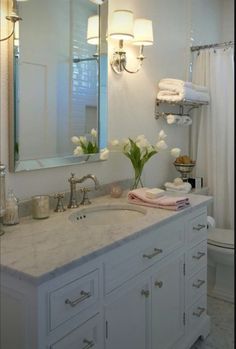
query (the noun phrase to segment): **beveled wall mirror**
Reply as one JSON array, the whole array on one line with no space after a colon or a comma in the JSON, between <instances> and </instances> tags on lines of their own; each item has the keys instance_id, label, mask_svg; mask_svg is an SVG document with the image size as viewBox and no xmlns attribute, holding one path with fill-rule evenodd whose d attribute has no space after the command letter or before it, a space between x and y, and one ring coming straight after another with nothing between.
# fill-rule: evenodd
<instances>
[{"instance_id":1,"label":"beveled wall mirror","mask_svg":"<svg viewBox=\"0 0 236 349\"><path fill-rule=\"evenodd\" d=\"M74 136L84 136L90 141L92 128L97 131L97 141L98 149L104 148L106 144L107 112L107 42L106 38L108 7L108 1L84 0L29 0L17 2L18 12L22 18L16 31L13 40L12 60L10 72L11 88L9 89L11 97L10 120L10 170L14 172L62 166L99 160L99 153L87 155L74 156L75 144L70 140Z\"/></svg>"}]
</instances>

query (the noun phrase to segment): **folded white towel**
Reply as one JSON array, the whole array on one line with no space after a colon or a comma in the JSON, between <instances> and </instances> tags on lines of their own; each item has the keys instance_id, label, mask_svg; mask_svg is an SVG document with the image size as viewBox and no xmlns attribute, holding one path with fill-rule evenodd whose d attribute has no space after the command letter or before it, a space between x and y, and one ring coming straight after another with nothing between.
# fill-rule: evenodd
<instances>
[{"instance_id":1,"label":"folded white towel","mask_svg":"<svg viewBox=\"0 0 236 349\"><path fill-rule=\"evenodd\" d=\"M169 87L169 85L182 87L186 87L194 89L200 92L208 92L208 88L207 87L198 85L188 81L185 81L177 79L165 78L166 79L161 79L159 83L159 88L162 89L166 89L166 86Z\"/></svg>"},{"instance_id":2,"label":"folded white towel","mask_svg":"<svg viewBox=\"0 0 236 349\"><path fill-rule=\"evenodd\" d=\"M190 192L192 187L190 183L186 182L184 182L181 184L177 185L171 182L166 182L164 185L167 191L168 190L172 190L181 192L184 191Z\"/></svg>"},{"instance_id":3,"label":"folded white towel","mask_svg":"<svg viewBox=\"0 0 236 349\"><path fill-rule=\"evenodd\" d=\"M192 82L180 80L181 79L165 78L163 79L162 80L161 78L160 83L163 83L161 82L169 84L178 85L184 87L191 87L193 85Z\"/></svg>"},{"instance_id":4,"label":"folded white towel","mask_svg":"<svg viewBox=\"0 0 236 349\"><path fill-rule=\"evenodd\" d=\"M175 84L167 83L168 82L163 82L161 81L158 85L160 90L164 92L168 92L172 91L176 93L183 93L186 89L190 89L194 91L195 91L193 87L191 85L187 86Z\"/></svg>"},{"instance_id":5,"label":"folded white towel","mask_svg":"<svg viewBox=\"0 0 236 349\"><path fill-rule=\"evenodd\" d=\"M147 198L149 198L154 199L162 196L165 195L165 190L158 188L150 188L152 189L147 189L145 193Z\"/></svg>"},{"instance_id":6,"label":"folded white towel","mask_svg":"<svg viewBox=\"0 0 236 349\"><path fill-rule=\"evenodd\" d=\"M190 189L183 190L185 189L181 190L179 190L167 188L166 191L169 192L175 193L173 192L178 193L183 193L184 194L185 193L186 194L190 192L192 190Z\"/></svg>"},{"instance_id":7,"label":"folded white towel","mask_svg":"<svg viewBox=\"0 0 236 349\"><path fill-rule=\"evenodd\" d=\"M189 100L203 102L209 102L210 98L209 94L205 92L199 92L194 90L190 88L184 88L179 88L179 92L176 91L176 92L174 95L172 90L170 94L168 94L166 90L164 91L162 90L158 92L157 97L160 100L173 102L185 100Z\"/></svg>"}]
</instances>

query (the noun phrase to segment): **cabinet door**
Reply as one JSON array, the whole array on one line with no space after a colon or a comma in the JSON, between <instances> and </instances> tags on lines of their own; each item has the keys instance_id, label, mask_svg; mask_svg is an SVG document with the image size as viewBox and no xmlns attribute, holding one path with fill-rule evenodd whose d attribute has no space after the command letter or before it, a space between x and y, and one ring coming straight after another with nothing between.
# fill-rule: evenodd
<instances>
[{"instance_id":1,"label":"cabinet door","mask_svg":"<svg viewBox=\"0 0 236 349\"><path fill-rule=\"evenodd\" d=\"M157 273L152 275L152 299L151 303L152 321L152 349L165 349L174 348L175 343L184 333L184 289L184 280L183 269L184 257L182 255L166 263Z\"/></svg>"},{"instance_id":2,"label":"cabinet door","mask_svg":"<svg viewBox=\"0 0 236 349\"><path fill-rule=\"evenodd\" d=\"M91 348L98 349L102 349L101 340L101 318L99 314L93 318L89 320L81 326L70 333L56 343L50 346L51 349L87 349Z\"/></svg>"},{"instance_id":3,"label":"cabinet door","mask_svg":"<svg viewBox=\"0 0 236 349\"><path fill-rule=\"evenodd\" d=\"M148 282L144 282L133 284L127 287L120 288L118 292L114 291L113 294L116 293L116 295L112 297L112 301L105 307L105 334L106 340L105 349L147 349L147 324L149 295Z\"/></svg>"}]
</instances>

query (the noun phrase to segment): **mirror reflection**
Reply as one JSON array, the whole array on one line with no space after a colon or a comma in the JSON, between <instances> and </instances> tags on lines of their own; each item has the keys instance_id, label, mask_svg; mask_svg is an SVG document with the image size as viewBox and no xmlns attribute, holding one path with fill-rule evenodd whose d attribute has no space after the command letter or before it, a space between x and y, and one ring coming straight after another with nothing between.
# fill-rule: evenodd
<instances>
[{"instance_id":1,"label":"mirror reflection","mask_svg":"<svg viewBox=\"0 0 236 349\"><path fill-rule=\"evenodd\" d=\"M20 22L14 38L14 121L14 155L12 159L12 166L15 171L52 167L99 159L99 155L87 156L75 152L74 137L81 137L97 145L85 153L97 153L99 149L106 146L106 135L107 55L106 30L107 24L107 3L99 5L90 0L29 0L18 3L18 11L23 20Z\"/></svg>"}]
</instances>

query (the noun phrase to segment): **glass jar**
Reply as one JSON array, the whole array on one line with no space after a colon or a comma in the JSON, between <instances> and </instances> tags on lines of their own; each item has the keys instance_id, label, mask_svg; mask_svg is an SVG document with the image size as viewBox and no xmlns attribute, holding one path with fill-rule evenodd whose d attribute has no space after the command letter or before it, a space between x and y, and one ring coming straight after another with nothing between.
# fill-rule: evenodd
<instances>
[{"instance_id":1,"label":"glass jar","mask_svg":"<svg viewBox=\"0 0 236 349\"><path fill-rule=\"evenodd\" d=\"M3 224L6 225L14 225L19 223L19 212L18 201L13 191L14 190L9 190L8 195L6 200L6 204L5 211L3 218Z\"/></svg>"}]
</instances>

